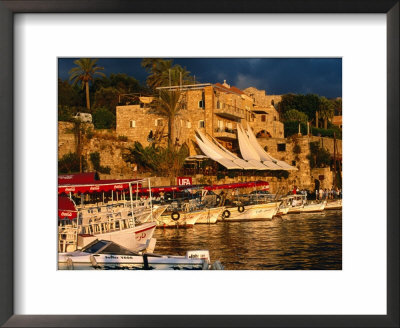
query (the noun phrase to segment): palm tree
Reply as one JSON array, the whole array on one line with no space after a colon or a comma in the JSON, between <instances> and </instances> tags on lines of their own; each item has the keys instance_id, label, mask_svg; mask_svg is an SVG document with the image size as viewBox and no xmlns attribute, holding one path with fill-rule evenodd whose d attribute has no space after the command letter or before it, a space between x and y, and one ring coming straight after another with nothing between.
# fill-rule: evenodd
<instances>
[{"instance_id":1,"label":"palm tree","mask_svg":"<svg viewBox=\"0 0 400 328\"><path fill-rule=\"evenodd\" d=\"M82 59L75 60L73 64L78 65L69 71L70 77L69 81L73 81L73 85L80 83L82 87L86 87L86 106L89 111L90 109L89 83L89 82L94 80L96 74L105 78L105 74L99 71L104 70L104 67L97 66L96 63L99 59L81 58Z\"/></svg>"},{"instance_id":2,"label":"palm tree","mask_svg":"<svg viewBox=\"0 0 400 328\"><path fill-rule=\"evenodd\" d=\"M173 147L175 143L175 118L179 113L182 108L181 99L181 92L179 91L161 90L159 96L155 103L155 110L168 118L168 143L169 147Z\"/></svg>"},{"instance_id":3,"label":"palm tree","mask_svg":"<svg viewBox=\"0 0 400 328\"><path fill-rule=\"evenodd\" d=\"M190 80L190 72L185 69L179 65L172 66L173 62L172 60L165 60L158 58L144 58L141 64L150 74L147 79L148 86L154 89L161 86L178 85L182 82L182 84L188 84Z\"/></svg>"},{"instance_id":4,"label":"palm tree","mask_svg":"<svg viewBox=\"0 0 400 328\"><path fill-rule=\"evenodd\" d=\"M334 107L331 101L324 97L321 97L319 107L319 112L320 116L324 121L324 128L327 129L327 124L329 119L333 119L332 118L334 115Z\"/></svg>"}]
</instances>

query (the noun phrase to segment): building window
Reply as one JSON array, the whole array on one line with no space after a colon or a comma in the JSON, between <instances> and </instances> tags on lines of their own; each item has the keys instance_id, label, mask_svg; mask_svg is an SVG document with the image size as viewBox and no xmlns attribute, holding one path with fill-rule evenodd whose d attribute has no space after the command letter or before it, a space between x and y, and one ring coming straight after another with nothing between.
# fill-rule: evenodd
<instances>
[{"instance_id":1,"label":"building window","mask_svg":"<svg viewBox=\"0 0 400 328\"><path fill-rule=\"evenodd\" d=\"M296 166L296 161L294 159L292 162L292 166Z\"/></svg>"},{"instance_id":2,"label":"building window","mask_svg":"<svg viewBox=\"0 0 400 328\"><path fill-rule=\"evenodd\" d=\"M136 126L136 121L132 120L130 122L130 126L131 128L135 128Z\"/></svg>"},{"instance_id":3,"label":"building window","mask_svg":"<svg viewBox=\"0 0 400 328\"><path fill-rule=\"evenodd\" d=\"M266 115L261 115L261 122L266 122Z\"/></svg>"},{"instance_id":4,"label":"building window","mask_svg":"<svg viewBox=\"0 0 400 328\"><path fill-rule=\"evenodd\" d=\"M276 115L275 117L274 115L274 121L278 120L277 119Z\"/></svg>"},{"instance_id":5,"label":"building window","mask_svg":"<svg viewBox=\"0 0 400 328\"><path fill-rule=\"evenodd\" d=\"M204 128L205 127L205 123L204 120L200 120L199 123L199 128Z\"/></svg>"},{"instance_id":6,"label":"building window","mask_svg":"<svg viewBox=\"0 0 400 328\"><path fill-rule=\"evenodd\" d=\"M204 100L200 100L198 103L198 107L201 108L205 109L204 108Z\"/></svg>"},{"instance_id":7,"label":"building window","mask_svg":"<svg viewBox=\"0 0 400 328\"><path fill-rule=\"evenodd\" d=\"M187 128L191 128L191 123L189 120L187 123Z\"/></svg>"},{"instance_id":8,"label":"building window","mask_svg":"<svg viewBox=\"0 0 400 328\"><path fill-rule=\"evenodd\" d=\"M155 122L155 126L163 126L163 120L161 119L156 119Z\"/></svg>"},{"instance_id":9,"label":"building window","mask_svg":"<svg viewBox=\"0 0 400 328\"><path fill-rule=\"evenodd\" d=\"M217 104L217 109L220 109L221 108L221 104L218 99Z\"/></svg>"},{"instance_id":10,"label":"building window","mask_svg":"<svg viewBox=\"0 0 400 328\"><path fill-rule=\"evenodd\" d=\"M280 151L286 151L286 144L284 143L280 144L277 145L277 150Z\"/></svg>"}]
</instances>

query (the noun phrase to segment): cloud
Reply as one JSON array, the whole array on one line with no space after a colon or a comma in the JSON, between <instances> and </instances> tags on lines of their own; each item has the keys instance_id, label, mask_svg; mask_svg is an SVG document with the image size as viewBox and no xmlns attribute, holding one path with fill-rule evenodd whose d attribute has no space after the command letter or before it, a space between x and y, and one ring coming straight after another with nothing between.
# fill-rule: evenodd
<instances>
[{"instance_id":1,"label":"cloud","mask_svg":"<svg viewBox=\"0 0 400 328\"><path fill-rule=\"evenodd\" d=\"M239 88L241 89L245 89L249 87L255 87L260 88L262 84L263 81L262 80L246 74L239 73L234 81L234 85Z\"/></svg>"}]
</instances>

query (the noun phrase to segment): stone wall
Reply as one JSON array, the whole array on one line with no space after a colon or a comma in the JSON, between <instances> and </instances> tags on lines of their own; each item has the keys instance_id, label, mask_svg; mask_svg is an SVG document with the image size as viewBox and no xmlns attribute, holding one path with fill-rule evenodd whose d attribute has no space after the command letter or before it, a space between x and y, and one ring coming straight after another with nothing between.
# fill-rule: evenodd
<instances>
[{"instance_id":1,"label":"stone wall","mask_svg":"<svg viewBox=\"0 0 400 328\"><path fill-rule=\"evenodd\" d=\"M125 149L133 145L132 143L119 141L114 130L94 130L90 133L94 134L89 139L88 135L82 137L82 154L86 160L88 165L88 171L94 171L93 166L90 160L90 154L96 152L100 153L100 165L105 167L109 166L111 170L110 174L99 174L101 179L117 179L134 178L136 174L133 169L135 167L124 161L122 155ZM69 152L76 152L76 139L74 133L72 132L73 124L66 122L59 122L58 149L58 157L59 159ZM85 126L89 129L93 128L93 125L88 124Z\"/></svg>"},{"instance_id":2,"label":"stone wall","mask_svg":"<svg viewBox=\"0 0 400 328\"><path fill-rule=\"evenodd\" d=\"M334 139L332 138L314 136L310 136L310 142L319 142L320 146L328 150L331 154L333 157L334 149ZM338 157L342 157L342 140L338 139L336 139L336 153Z\"/></svg>"},{"instance_id":3,"label":"stone wall","mask_svg":"<svg viewBox=\"0 0 400 328\"><path fill-rule=\"evenodd\" d=\"M314 179L318 179L320 182L320 188L325 189L325 188L330 189L332 188L333 184L333 172L329 169L331 168L315 168L311 170L311 177L314 181Z\"/></svg>"}]
</instances>

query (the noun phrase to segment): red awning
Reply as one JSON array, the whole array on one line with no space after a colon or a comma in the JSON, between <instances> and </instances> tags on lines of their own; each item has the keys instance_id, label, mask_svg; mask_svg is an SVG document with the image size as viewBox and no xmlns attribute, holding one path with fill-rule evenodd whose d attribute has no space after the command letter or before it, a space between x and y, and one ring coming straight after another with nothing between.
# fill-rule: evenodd
<instances>
[{"instance_id":1,"label":"red awning","mask_svg":"<svg viewBox=\"0 0 400 328\"><path fill-rule=\"evenodd\" d=\"M72 193L86 193L101 192L118 191L129 190L129 183L130 181L134 190L136 187L136 181L140 180L134 180L130 179L130 180L100 180L96 183L91 184L59 185L58 190L58 194L67 193L65 194ZM139 188L142 186L141 183L138 183Z\"/></svg>"},{"instance_id":2,"label":"red awning","mask_svg":"<svg viewBox=\"0 0 400 328\"><path fill-rule=\"evenodd\" d=\"M64 185L69 184L67 185L84 184L91 184L95 183L95 175L94 171L89 173L68 174L60 175L58 177L58 185Z\"/></svg>"},{"instance_id":3,"label":"red awning","mask_svg":"<svg viewBox=\"0 0 400 328\"><path fill-rule=\"evenodd\" d=\"M69 219L71 220L76 218L77 216L77 210L74 203L70 198L63 196L59 196L58 199L58 218L61 219Z\"/></svg>"},{"instance_id":4,"label":"red awning","mask_svg":"<svg viewBox=\"0 0 400 328\"><path fill-rule=\"evenodd\" d=\"M156 187L152 187L151 190L153 193L166 192L178 191L188 189L201 189L210 190L229 189L244 188L264 186L269 186L269 183L265 181L255 181L253 182L247 182L227 184L215 185L186 185L176 186ZM138 193L148 193L150 189L146 188L140 188ZM135 189L132 190L135 192Z\"/></svg>"},{"instance_id":5,"label":"red awning","mask_svg":"<svg viewBox=\"0 0 400 328\"><path fill-rule=\"evenodd\" d=\"M255 181L253 182L246 182L227 184L217 185L205 186L204 189L207 190L213 190L228 189L245 188L263 186L268 186L269 184L268 182L264 181Z\"/></svg>"}]
</instances>

